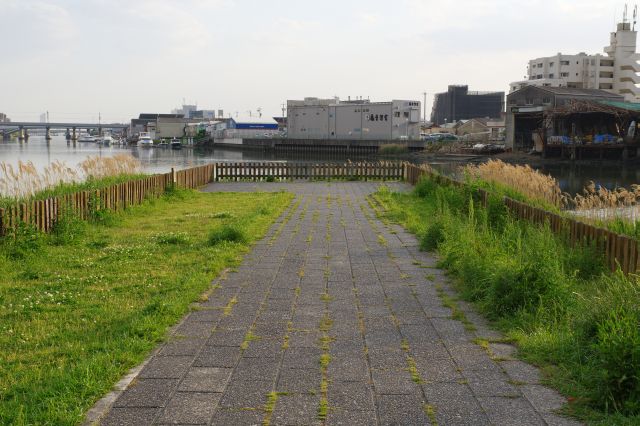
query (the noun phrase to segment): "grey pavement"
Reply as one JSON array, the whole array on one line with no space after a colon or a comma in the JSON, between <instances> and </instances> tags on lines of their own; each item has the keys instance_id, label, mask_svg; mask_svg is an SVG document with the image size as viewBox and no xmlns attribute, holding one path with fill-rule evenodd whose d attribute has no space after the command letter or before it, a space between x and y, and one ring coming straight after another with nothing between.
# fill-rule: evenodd
<instances>
[{"instance_id":1,"label":"grey pavement","mask_svg":"<svg viewBox=\"0 0 640 426\"><path fill-rule=\"evenodd\" d=\"M186 424L219 425L487 425L573 425L578 423L555 413L566 401L556 392L540 384L539 370L512 357L516 349L499 341L501 337L466 303L456 302L468 321L453 320L451 310L443 305L442 296L456 297L443 271L435 268L436 256L418 251L417 239L399 226L380 222L367 198L382 183L366 182L218 183L208 186L205 191L292 191L297 198L235 270L212 282L213 290L175 329L174 334L150 359L101 420L102 425ZM404 183L386 183L394 190L410 190Z\"/></svg>"}]
</instances>

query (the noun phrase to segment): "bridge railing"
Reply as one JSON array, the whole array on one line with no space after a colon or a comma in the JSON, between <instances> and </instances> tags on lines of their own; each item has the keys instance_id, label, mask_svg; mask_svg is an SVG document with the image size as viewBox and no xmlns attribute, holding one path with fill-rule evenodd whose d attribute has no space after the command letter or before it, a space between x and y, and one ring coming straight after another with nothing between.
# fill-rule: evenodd
<instances>
[{"instance_id":1,"label":"bridge railing","mask_svg":"<svg viewBox=\"0 0 640 426\"><path fill-rule=\"evenodd\" d=\"M119 211L143 203L146 199L159 197L171 186L186 188L197 188L212 182L225 181L278 181L304 179L314 180L325 179L368 180L404 180L406 169L406 162L387 162L328 163L237 162L233 163L219 162L182 170L176 170L163 174L158 174L92 191L82 191L40 200L36 199L17 203L7 208L0 208L0 236L10 235L22 225L31 226L43 232L50 232L63 214L73 214L82 219L86 220L104 210Z\"/></svg>"}]
</instances>

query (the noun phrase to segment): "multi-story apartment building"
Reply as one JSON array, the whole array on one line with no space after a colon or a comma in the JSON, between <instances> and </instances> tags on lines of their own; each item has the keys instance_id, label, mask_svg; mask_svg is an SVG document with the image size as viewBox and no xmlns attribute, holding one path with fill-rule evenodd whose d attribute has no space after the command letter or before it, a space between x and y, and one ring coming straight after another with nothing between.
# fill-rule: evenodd
<instances>
[{"instance_id":1,"label":"multi-story apartment building","mask_svg":"<svg viewBox=\"0 0 640 426\"><path fill-rule=\"evenodd\" d=\"M420 139L420 117L421 105L420 101L404 100L394 100L386 102L371 102L366 99L362 99L342 101L337 98L331 99L305 98L304 100L287 100L287 125L288 139L364 140Z\"/></svg>"},{"instance_id":2,"label":"multi-story apartment building","mask_svg":"<svg viewBox=\"0 0 640 426\"><path fill-rule=\"evenodd\" d=\"M511 82L510 87L510 94L528 85L548 87L562 87L606 90L616 94L623 95L626 101L633 102L640 102L640 89L636 85L640 83L640 77L636 74L640 71L639 56L636 52L636 45L637 33L627 21L617 25L617 31L611 33L609 46L604 48L605 55L599 54L589 55L583 52L576 55L566 55L559 53L554 56L537 58L529 61L526 80Z\"/></svg>"}]
</instances>

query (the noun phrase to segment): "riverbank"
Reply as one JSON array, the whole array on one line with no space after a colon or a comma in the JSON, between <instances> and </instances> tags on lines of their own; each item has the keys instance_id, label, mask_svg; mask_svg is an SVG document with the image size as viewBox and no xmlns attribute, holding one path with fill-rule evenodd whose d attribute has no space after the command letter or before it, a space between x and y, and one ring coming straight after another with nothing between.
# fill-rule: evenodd
<instances>
[{"instance_id":1,"label":"riverbank","mask_svg":"<svg viewBox=\"0 0 640 426\"><path fill-rule=\"evenodd\" d=\"M640 332L637 325L640 320L640 285L635 277L607 273L602 258L590 247L570 247L547 229L512 219L507 213L499 197L490 197L487 208L471 202L469 189L438 185L432 180L424 179L412 195L379 191L374 198L379 205L378 213L385 219L401 224L420 237L422 249L437 250L440 256L440 264L456 278L458 290L464 299L472 302L518 345L520 358L543 368L545 380L571 399L564 411L593 424L627 425L640 423L640 377Z\"/></svg>"},{"instance_id":2,"label":"riverbank","mask_svg":"<svg viewBox=\"0 0 640 426\"><path fill-rule=\"evenodd\" d=\"M99 224L66 218L50 236L24 230L17 240L5 239L0 246L0 379L0 424L78 424L86 410L132 367L140 363L157 344L164 339L167 328L181 318L210 285L211 280L226 268L235 266L252 242L261 237L290 202L291 196L285 193L207 194L179 190L126 211L102 216Z\"/></svg>"}]
</instances>

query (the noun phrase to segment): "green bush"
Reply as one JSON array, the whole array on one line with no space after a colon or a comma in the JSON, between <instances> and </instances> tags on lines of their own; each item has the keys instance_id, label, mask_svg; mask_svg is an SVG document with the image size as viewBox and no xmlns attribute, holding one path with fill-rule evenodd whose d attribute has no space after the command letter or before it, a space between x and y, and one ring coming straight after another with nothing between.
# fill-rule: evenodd
<instances>
[{"instance_id":1,"label":"green bush","mask_svg":"<svg viewBox=\"0 0 640 426\"><path fill-rule=\"evenodd\" d=\"M182 232L164 232L166 233L155 234L154 239L158 244L167 245L186 245L190 243L189 237L186 233Z\"/></svg>"},{"instance_id":2,"label":"green bush","mask_svg":"<svg viewBox=\"0 0 640 426\"><path fill-rule=\"evenodd\" d=\"M247 242L248 238L244 230L238 226L232 225L222 225L222 226L211 231L210 232L207 240L209 245L212 246L225 242L239 243L243 244Z\"/></svg>"},{"instance_id":3,"label":"green bush","mask_svg":"<svg viewBox=\"0 0 640 426\"><path fill-rule=\"evenodd\" d=\"M439 244L444 241L445 235L444 236L443 223L440 221L435 221L428 224L425 232L420 239L420 249L424 251L432 251L437 249Z\"/></svg>"},{"instance_id":4,"label":"green bush","mask_svg":"<svg viewBox=\"0 0 640 426\"><path fill-rule=\"evenodd\" d=\"M22 259L30 255L37 253L44 243L43 236L36 228L29 224L20 221L15 229L9 230L8 234L1 238L2 244L2 249L9 258L16 259Z\"/></svg>"}]
</instances>

